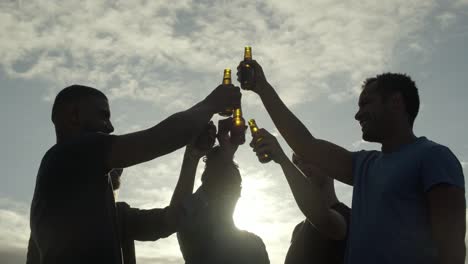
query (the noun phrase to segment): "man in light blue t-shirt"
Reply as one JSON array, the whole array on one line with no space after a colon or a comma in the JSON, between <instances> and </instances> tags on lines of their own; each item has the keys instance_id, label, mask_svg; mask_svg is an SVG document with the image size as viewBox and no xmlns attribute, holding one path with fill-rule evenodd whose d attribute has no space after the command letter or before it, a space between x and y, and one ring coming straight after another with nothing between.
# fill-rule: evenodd
<instances>
[{"instance_id":1,"label":"man in light blue t-shirt","mask_svg":"<svg viewBox=\"0 0 468 264\"><path fill-rule=\"evenodd\" d=\"M258 94L278 130L295 153L307 161L314 164L330 177L350 185L354 186L351 219L349 227L339 214L329 218L329 224L334 226L337 230L346 230L349 235L346 254L344 262L350 264L380 264L384 263L413 264L463 264L465 257L465 243L464 245L466 211L464 189L464 179L461 164L448 148L422 137L415 136L413 132L413 124L419 110L419 95L414 82L407 75L401 74L387 73L365 80L359 100L359 110L354 118L361 124L364 141L381 143L381 151L367 151L351 152L337 145L314 137L301 122L286 106L266 79L261 66L253 60L251 64L255 72L252 90ZM266 137L266 131L260 129L252 143L257 156L268 154L268 146L264 141L256 139Z\"/></svg>"}]
</instances>

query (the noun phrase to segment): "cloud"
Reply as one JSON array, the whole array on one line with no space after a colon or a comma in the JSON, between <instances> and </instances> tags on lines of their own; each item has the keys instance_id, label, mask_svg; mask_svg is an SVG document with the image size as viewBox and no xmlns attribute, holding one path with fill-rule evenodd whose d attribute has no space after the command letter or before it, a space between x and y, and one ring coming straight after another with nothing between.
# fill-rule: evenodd
<instances>
[{"instance_id":1,"label":"cloud","mask_svg":"<svg viewBox=\"0 0 468 264\"><path fill-rule=\"evenodd\" d=\"M0 259L2 263L15 264L22 264L26 263L26 250L25 248L5 247L1 246L0 249Z\"/></svg>"},{"instance_id":2,"label":"cloud","mask_svg":"<svg viewBox=\"0 0 468 264\"><path fill-rule=\"evenodd\" d=\"M163 1L119 1L103 2L91 0L77 2L68 0L57 2L33 0L29 1L3 1L0 5L0 36L8 40L0 42L0 68L10 79L45 80L51 90L42 97L51 100L59 89L74 83L82 83L96 87L106 92L112 100L136 104L142 102L153 104L158 114L165 115L185 108L203 98L221 82L223 67L235 68L242 55L244 45L252 45L254 58L260 62L267 76L287 105L293 107L322 97L335 103L341 103L357 96L363 78L391 69L399 45L407 46L413 52L425 52L426 47L418 37L419 32L427 27L428 16L448 25L455 22L443 12L453 13L452 10L434 11L438 4L434 1L418 0L409 2L403 0L380 2L368 1L352 2L334 1L296 1L292 4L285 1L173 1L169 4ZM263 238L273 264L283 262L293 228L303 217L295 204L282 172L273 164L259 165L250 150L241 150L237 156L244 179L244 192L238 206L238 215L250 215L238 223L240 227L257 233ZM167 206L176 183L182 159L181 150L164 157L126 170L119 197L135 207L150 208ZM27 208L10 202L9 206L0 205L0 232L6 241L19 241L15 247L23 247L29 233ZM139 262L163 263L182 262L176 239L172 237L152 243L137 243ZM116 127L124 127L124 133L145 127L124 113L115 120ZM244 92L243 101L247 111L258 114L259 97ZM340 198L349 203L352 195L349 187L338 184L336 188ZM363 140L351 143L354 150L369 146ZM198 169L198 176L203 168L202 163ZM467 1L459 0L460 5Z\"/></svg>"},{"instance_id":3,"label":"cloud","mask_svg":"<svg viewBox=\"0 0 468 264\"><path fill-rule=\"evenodd\" d=\"M52 94L60 88L73 83L83 83L97 87L110 93L114 97L150 101L163 106L168 111L185 107L200 99L218 84L224 67L235 67L242 55L242 47L247 44L253 45L254 58L258 58L271 82L276 85L281 96L291 105L311 101L326 93L330 100L340 102L353 97L364 77L385 69L396 45L410 34L417 33L435 5L433 1L392 1L383 3L326 1L315 2L299 1L293 5L282 1L254 2L245 0L229 3L225 1L176 1L167 6L164 2L140 1L108 3L88 0L77 3L73 1L50 2L38 1L3 2L0 13L1 35L8 36L9 41L0 43L1 66L11 78L44 79L50 81ZM334 82L337 72L343 80L338 87Z\"/></svg>"},{"instance_id":4,"label":"cloud","mask_svg":"<svg viewBox=\"0 0 468 264\"><path fill-rule=\"evenodd\" d=\"M10 263L14 264L19 263L25 263L26 254L26 250L29 238L30 231L29 226L29 214L28 207L24 204L5 197L0 197L0 260L4 263Z\"/></svg>"},{"instance_id":5,"label":"cloud","mask_svg":"<svg viewBox=\"0 0 468 264\"><path fill-rule=\"evenodd\" d=\"M352 143L351 144L351 149L354 151L362 150L363 149L379 149L379 147L377 144L368 142L363 140L364 139L360 139Z\"/></svg>"},{"instance_id":6,"label":"cloud","mask_svg":"<svg viewBox=\"0 0 468 264\"><path fill-rule=\"evenodd\" d=\"M440 25L441 29L443 29L443 30L448 28L454 23L456 19L456 15L450 12L444 12L436 17Z\"/></svg>"}]
</instances>

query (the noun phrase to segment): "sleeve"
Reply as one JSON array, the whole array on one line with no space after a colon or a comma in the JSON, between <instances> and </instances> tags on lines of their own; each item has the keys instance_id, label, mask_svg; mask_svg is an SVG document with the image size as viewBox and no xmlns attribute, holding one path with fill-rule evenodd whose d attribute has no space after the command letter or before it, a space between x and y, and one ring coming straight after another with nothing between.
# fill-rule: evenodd
<instances>
[{"instance_id":1,"label":"sleeve","mask_svg":"<svg viewBox=\"0 0 468 264\"><path fill-rule=\"evenodd\" d=\"M102 133L91 133L70 142L64 143L66 144L62 149L65 161L69 168L87 173L81 175L105 175L112 168L106 168L106 162L111 150L113 139L114 141L115 136Z\"/></svg>"},{"instance_id":2,"label":"sleeve","mask_svg":"<svg viewBox=\"0 0 468 264\"><path fill-rule=\"evenodd\" d=\"M366 173L366 164L369 159L372 155L376 153L376 151L369 151L361 150L356 152L352 152L352 165L353 175L352 173L353 179L353 185L354 187L355 183L360 181L360 177Z\"/></svg>"},{"instance_id":3,"label":"sleeve","mask_svg":"<svg viewBox=\"0 0 468 264\"><path fill-rule=\"evenodd\" d=\"M129 206L126 207L124 215L122 217L124 224L124 231L126 235L134 240L143 241L154 241L163 238L167 237L176 232L176 225L168 224L165 215L169 207L162 209L146 209L148 210L133 208Z\"/></svg>"},{"instance_id":4,"label":"sleeve","mask_svg":"<svg viewBox=\"0 0 468 264\"><path fill-rule=\"evenodd\" d=\"M462 166L454 154L447 147L439 145L430 148L425 154L422 160L421 169L421 175L424 188L424 191L428 191L435 185L443 183L458 187L464 189L464 179Z\"/></svg>"}]
</instances>

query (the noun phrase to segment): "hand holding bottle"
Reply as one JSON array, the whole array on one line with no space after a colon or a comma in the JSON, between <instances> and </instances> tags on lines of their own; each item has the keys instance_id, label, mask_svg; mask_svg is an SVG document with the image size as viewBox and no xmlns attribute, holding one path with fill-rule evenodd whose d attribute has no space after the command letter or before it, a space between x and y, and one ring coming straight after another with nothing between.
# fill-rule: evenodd
<instances>
[{"instance_id":1,"label":"hand holding bottle","mask_svg":"<svg viewBox=\"0 0 468 264\"><path fill-rule=\"evenodd\" d=\"M193 143L187 145L187 153L191 155L190 156L194 158L199 159L205 155L212 148L215 143L216 139L216 127L212 121L208 122L210 123L207 123L204 129L201 133L195 140Z\"/></svg>"},{"instance_id":2,"label":"hand holding bottle","mask_svg":"<svg viewBox=\"0 0 468 264\"><path fill-rule=\"evenodd\" d=\"M276 138L272 135L265 129L259 129L256 133L250 144L257 156L260 162L265 163L265 154L269 158L267 162L270 160L272 160L279 164L281 164L286 161L288 161L288 158L284 152Z\"/></svg>"},{"instance_id":3,"label":"hand holding bottle","mask_svg":"<svg viewBox=\"0 0 468 264\"><path fill-rule=\"evenodd\" d=\"M251 90L258 93L265 87L269 85L265 77L262 67L258 63L258 62L252 59L252 51L251 47L247 46L244 52L244 60L240 62L237 68L237 79L240 83L242 89L247 90Z\"/></svg>"},{"instance_id":4,"label":"hand holding bottle","mask_svg":"<svg viewBox=\"0 0 468 264\"><path fill-rule=\"evenodd\" d=\"M231 84L221 84L213 91L207 96L203 102L208 105L212 110L213 108L213 113L216 113L224 111L228 108L232 108L233 105L238 105L241 99L240 88L235 86Z\"/></svg>"}]
</instances>

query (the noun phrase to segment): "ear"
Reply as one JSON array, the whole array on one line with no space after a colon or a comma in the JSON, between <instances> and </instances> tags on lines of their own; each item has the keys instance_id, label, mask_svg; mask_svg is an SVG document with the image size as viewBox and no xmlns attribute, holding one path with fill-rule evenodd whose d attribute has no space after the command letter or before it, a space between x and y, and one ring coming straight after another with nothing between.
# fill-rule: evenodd
<instances>
[{"instance_id":1,"label":"ear","mask_svg":"<svg viewBox=\"0 0 468 264\"><path fill-rule=\"evenodd\" d=\"M64 111L67 111L67 113L65 113L65 116L68 117L66 121L65 119L66 124L71 128L75 128L80 126L80 110L78 104L71 104L65 108Z\"/></svg>"},{"instance_id":2,"label":"ear","mask_svg":"<svg viewBox=\"0 0 468 264\"><path fill-rule=\"evenodd\" d=\"M392 110L397 112L404 113L405 111L405 106L403 98L401 93L398 92L390 96L390 98L389 102L392 109Z\"/></svg>"}]
</instances>

